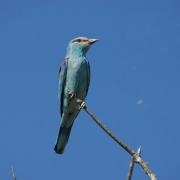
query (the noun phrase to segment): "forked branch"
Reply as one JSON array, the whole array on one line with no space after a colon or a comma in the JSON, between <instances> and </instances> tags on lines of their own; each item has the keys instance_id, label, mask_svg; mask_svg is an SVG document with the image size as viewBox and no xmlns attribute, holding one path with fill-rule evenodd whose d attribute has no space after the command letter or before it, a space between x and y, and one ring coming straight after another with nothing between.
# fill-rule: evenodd
<instances>
[{"instance_id":1,"label":"forked branch","mask_svg":"<svg viewBox=\"0 0 180 180\"><path fill-rule=\"evenodd\" d=\"M132 155L131 160L129 166L128 173L127 180L131 180L133 173L134 166L135 164L135 160L133 156ZM140 146L137 151L137 152L139 155L140 157L141 155L141 146Z\"/></svg>"}]
</instances>

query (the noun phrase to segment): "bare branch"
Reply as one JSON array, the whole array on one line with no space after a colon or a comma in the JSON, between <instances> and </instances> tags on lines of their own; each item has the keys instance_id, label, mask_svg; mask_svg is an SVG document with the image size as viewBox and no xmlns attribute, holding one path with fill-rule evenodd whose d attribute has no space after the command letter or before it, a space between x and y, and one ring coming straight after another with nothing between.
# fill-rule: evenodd
<instances>
[{"instance_id":1,"label":"bare branch","mask_svg":"<svg viewBox=\"0 0 180 180\"><path fill-rule=\"evenodd\" d=\"M106 126L91 113L87 107L88 106L84 106L84 109L91 118L95 121L97 125L103 129L111 138L115 141L126 151L132 156L134 156L135 153L137 153L126 144L114 135Z\"/></svg>"},{"instance_id":2,"label":"bare branch","mask_svg":"<svg viewBox=\"0 0 180 180\"><path fill-rule=\"evenodd\" d=\"M131 180L133 172L134 166L135 160L134 162L134 158L132 155L131 160L129 166L128 174L127 179L127 180ZM137 152L139 155L140 157L141 155L141 146L140 146L137 151Z\"/></svg>"},{"instance_id":3,"label":"bare branch","mask_svg":"<svg viewBox=\"0 0 180 180\"><path fill-rule=\"evenodd\" d=\"M104 130L113 140L117 143L127 152L133 157L135 163L140 164L140 165L144 171L148 176L150 180L157 180L156 176L151 170L145 161L141 158L140 154L141 153L136 152L121 140L114 135L104 124L93 115L94 114L90 112L86 105L85 105L80 108L83 108L90 117L94 120L96 124ZM139 152L142 150L140 148ZM78 100L77 97L76 100Z\"/></svg>"}]
</instances>

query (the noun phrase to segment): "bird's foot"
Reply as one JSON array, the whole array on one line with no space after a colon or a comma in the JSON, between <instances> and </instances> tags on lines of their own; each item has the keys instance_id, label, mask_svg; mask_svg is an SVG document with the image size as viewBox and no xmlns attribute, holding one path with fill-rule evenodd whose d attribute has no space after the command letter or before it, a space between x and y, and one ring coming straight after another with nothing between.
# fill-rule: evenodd
<instances>
[{"instance_id":1,"label":"bird's foot","mask_svg":"<svg viewBox=\"0 0 180 180\"><path fill-rule=\"evenodd\" d=\"M71 91L68 91L68 95L69 99L73 99L75 97L75 93Z\"/></svg>"},{"instance_id":2,"label":"bird's foot","mask_svg":"<svg viewBox=\"0 0 180 180\"><path fill-rule=\"evenodd\" d=\"M79 110L83 109L86 105L84 101L79 99L77 99L77 103L79 104Z\"/></svg>"}]
</instances>

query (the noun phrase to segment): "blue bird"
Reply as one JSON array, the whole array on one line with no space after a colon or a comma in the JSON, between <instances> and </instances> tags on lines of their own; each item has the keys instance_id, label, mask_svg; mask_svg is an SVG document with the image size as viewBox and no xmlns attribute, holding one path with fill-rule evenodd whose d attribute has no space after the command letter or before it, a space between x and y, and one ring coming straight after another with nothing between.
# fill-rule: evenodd
<instances>
[{"instance_id":1,"label":"blue bird","mask_svg":"<svg viewBox=\"0 0 180 180\"><path fill-rule=\"evenodd\" d=\"M96 39L91 39L84 37L79 37L70 41L69 45L68 46L64 64L60 67L59 76L60 76L59 87L59 94L61 117L61 122L58 136L56 144L54 148L55 152L59 154L62 154L68 141L70 134L74 121L79 113L83 102L87 94L89 86L90 80L90 67L89 63L86 58L86 54L89 49L93 43L94 43L98 40ZM82 100L82 102L78 105L76 101L74 97L75 97Z\"/></svg>"}]
</instances>

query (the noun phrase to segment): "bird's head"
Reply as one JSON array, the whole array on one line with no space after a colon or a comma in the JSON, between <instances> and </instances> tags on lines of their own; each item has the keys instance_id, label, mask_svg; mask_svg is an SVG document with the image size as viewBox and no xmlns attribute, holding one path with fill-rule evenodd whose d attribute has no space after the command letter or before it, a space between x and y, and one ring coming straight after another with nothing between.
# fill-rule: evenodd
<instances>
[{"instance_id":1,"label":"bird's head","mask_svg":"<svg viewBox=\"0 0 180 180\"><path fill-rule=\"evenodd\" d=\"M93 44L98 41L98 39L94 39L83 37L78 37L70 41L68 48L68 54L79 55L85 56L87 52L91 46Z\"/></svg>"}]
</instances>

